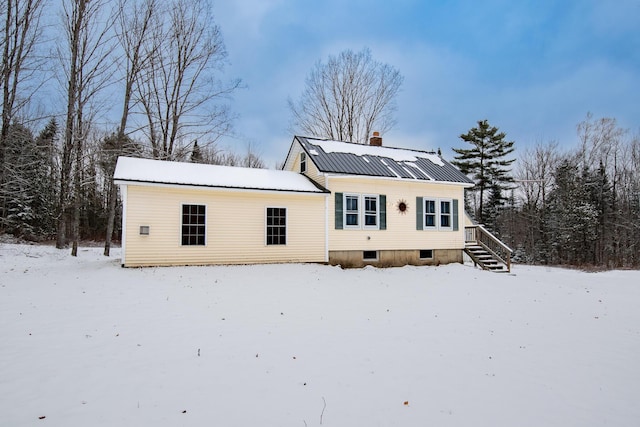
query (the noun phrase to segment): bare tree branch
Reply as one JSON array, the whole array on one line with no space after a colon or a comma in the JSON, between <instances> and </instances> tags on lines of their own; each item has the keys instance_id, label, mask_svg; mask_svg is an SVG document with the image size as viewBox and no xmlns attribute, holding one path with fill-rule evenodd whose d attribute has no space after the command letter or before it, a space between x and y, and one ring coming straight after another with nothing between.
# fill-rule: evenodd
<instances>
[{"instance_id":1,"label":"bare tree branch","mask_svg":"<svg viewBox=\"0 0 640 427\"><path fill-rule=\"evenodd\" d=\"M403 80L398 70L389 65L374 61L369 50L365 49L359 52L348 50L342 52L336 57L330 56L326 64L318 61L307 78L305 90L296 102L289 98L288 103L292 116L291 125L294 133L302 132L308 135L352 142L366 143L373 130L384 133L394 126L395 99Z\"/></svg>"},{"instance_id":2,"label":"bare tree branch","mask_svg":"<svg viewBox=\"0 0 640 427\"><path fill-rule=\"evenodd\" d=\"M223 83L217 75L226 62L227 54L219 27L215 25L207 2L200 0L195 1L177 0L161 13L157 14L151 37L143 46L143 52L151 58L142 68L137 80L135 92L147 125L142 128L151 145L153 158L176 159L184 156L191 141L206 136L213 141L230 131L232 118L224 101L240 86L240 80Z\"/></svg>"}]
</instances>

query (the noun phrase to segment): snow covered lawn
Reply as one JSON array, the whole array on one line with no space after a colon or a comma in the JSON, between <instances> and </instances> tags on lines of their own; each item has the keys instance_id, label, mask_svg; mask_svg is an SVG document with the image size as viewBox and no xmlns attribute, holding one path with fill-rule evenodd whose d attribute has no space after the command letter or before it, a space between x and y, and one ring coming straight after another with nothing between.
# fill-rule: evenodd
<instances>
[{"instance_id":1,"label":"snow covered lawn","mask_svg":"<svg viewBox=\"0 0 640 427\"><path fill-rule=\"evenodd\" d=\"M638 426L640 409L640 271L592 273L540 267L515 266L511 275L487 273L464 265L345 270L323 265L279 265L121 269L118 251L112 259L103 257L99 248L82 248L77 259L47 246L0 244L0 426L451 426Z\"/></svg>"}]
</instances>

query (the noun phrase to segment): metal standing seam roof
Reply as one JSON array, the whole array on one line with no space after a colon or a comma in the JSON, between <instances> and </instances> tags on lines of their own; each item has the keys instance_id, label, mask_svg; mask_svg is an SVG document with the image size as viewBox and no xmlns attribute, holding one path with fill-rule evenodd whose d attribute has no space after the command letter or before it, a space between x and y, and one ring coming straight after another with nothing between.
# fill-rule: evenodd
<instances>
[{"instance_id":1,"label":"metal standing seam roof","mask_svg":"<svg viewBox=\"0 0 640 427\"><path fill-rule=\"evenodd\" d=\"M316 139L307 137L296 136L295 138L300 144L310 158L321 172L329 173L396 178L400 179L458 183L463 184L474 184L471 180L459 170L437 154L418 150L389 147L363 146L360 144ZM325 151L322 146L324 142L332 144L332 150Z\"/></svg>"}]
</instances>

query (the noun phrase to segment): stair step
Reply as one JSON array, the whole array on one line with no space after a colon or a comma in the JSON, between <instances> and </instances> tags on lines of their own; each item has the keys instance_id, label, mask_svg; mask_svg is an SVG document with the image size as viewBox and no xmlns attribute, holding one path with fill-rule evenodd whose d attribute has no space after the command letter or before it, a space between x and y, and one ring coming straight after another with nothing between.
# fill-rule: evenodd
<instances>
[{"instance_id":1,"label":"stair step","mask_svg":"<svg viewBox=\"0 0 640 427\"><path fill-rule=\"evenodd\" d=\"M491 254L489 252L485 251L470 251L470 253L476 256L491 256Z\"/></svg>"},{"instance_id":2,"label":"stair step","mask_svg":"<svg viewBox=\"0 0 640 427\"><path fill-rule=\"evenodd\" d=\"M501 273L508 272L504 264L499 261L495 259L493 255L486 251L483 247L475 245L476 246L467 246L465 249L466 251L474 260L481 268L492 272Z\"/></svg>"}]
</instances>

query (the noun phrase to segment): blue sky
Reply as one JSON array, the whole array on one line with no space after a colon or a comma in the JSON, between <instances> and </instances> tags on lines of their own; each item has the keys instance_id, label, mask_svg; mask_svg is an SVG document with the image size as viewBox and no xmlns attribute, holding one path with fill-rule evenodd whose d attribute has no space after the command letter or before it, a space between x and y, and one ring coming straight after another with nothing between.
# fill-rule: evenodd
<instances>
[{"instance_id":1,"label":"blue sky","mask_svg":"<svg viewBox=\"0 0 640 427\"><path fill-rule=\"evenodd\" d=\"M357 0L301 1L289 0L218 0L212 5L216 21L221 27L229 55L228 75L242 79L247 87L234 95L233 110L240 115L235 125L238 138L225 138L222 143L240 152L250 142L271 168L285 157L293 136L289 128L288 96L296 100L304 88L305 79L316 62L345 49L359 50L368 46L375 60L395 66L405 78L397 100L396 126L383 136L385 145L433 150L442 149L445 159L454 157L450 147L465 147L459 137L483 118L499 128L521 149L536 143L554 140L567 150L576 144L575 126L590 112L596 117L616 117L620 126L637 133L640 123L640 0L491 1Z\"/></svg>"}]
</instances>

